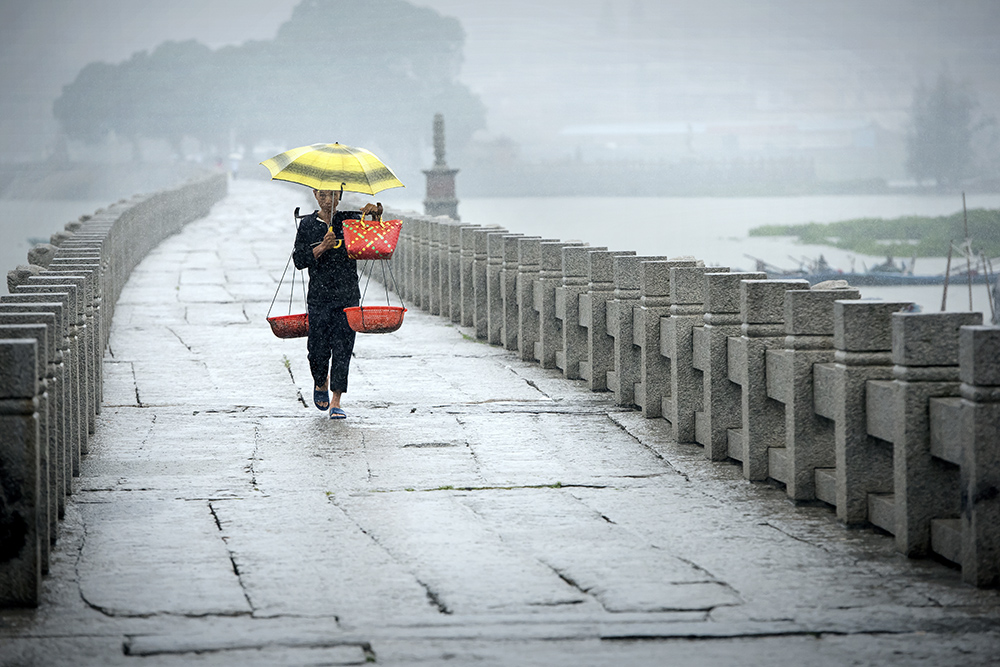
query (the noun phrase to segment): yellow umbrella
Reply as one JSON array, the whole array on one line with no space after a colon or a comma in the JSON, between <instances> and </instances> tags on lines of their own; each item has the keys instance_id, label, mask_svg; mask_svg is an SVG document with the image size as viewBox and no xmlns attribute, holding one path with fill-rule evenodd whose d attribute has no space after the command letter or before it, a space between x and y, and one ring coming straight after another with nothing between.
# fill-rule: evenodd
<instances>
[{"instance_id":1,"label":"yellow umbrella","mask_svg":"<svg viewBox=\"0 0 1000 667\"><path fill-rule=\"evenodd\" d=\"M385 165L372 153L365 149L335 144L315 144L288 150L260 163L270 171L272 179L297 183L319 190L345 190L372 195L383 190L398 187L405 187L396 177L390 168Z\"/></svg>"}]
</instances>

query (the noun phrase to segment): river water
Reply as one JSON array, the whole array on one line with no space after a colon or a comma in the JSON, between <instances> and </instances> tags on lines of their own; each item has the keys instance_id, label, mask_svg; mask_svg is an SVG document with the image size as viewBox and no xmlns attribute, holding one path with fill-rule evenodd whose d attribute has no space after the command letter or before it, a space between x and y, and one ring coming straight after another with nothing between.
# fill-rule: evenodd
<instances>
[{"instance_id":1,"label":"river water","mask_svg":"<svg viewBox=\"0 0 1000 667\"><path fill-rule=\"evenodd\" d=\"M822 254L832 267L845 271L860 271L885 261L885 257L863 255L826 246L798 244L792 237L748 237L749 229L766 224L825 223L865 217L893 218L905 215L940 216L962 211L961 196L874 195L870 196L837 196L698 198L693 197L483 198L461 199L459 213L463 222L487 225L501 225L511 231L563 240L580 240L596 246L636 250L642 255L667 256L693 255L707 264L754 271L754 257L787 269L798 268L802 258L814 260ZM863 297L919 303L924 311L940 311L944 286L861 287ZM946 311L969 310L969 290L965 283L949 286ZM914 269L916 274L939 274L944 272L947 258L917 258ZM967 196L968 208L1000 208L1000 194ZM985 285L973 285L973 309L991 316L988 295ZM393 203L388 192L381 195L385 202L401 209L423 210L420 202L402 200Z\"/></svg>"},{"instance_id":2,"label":"river water","mask_svg":"<svg viewBox=\"0 0 1000 667\"><path fill-rule=\"evenodd\" d=\"M486 225L500 225L512 231L562 240L577 240L614 249L633 249L644 255L695 256L710 265L727 266L732 269L753 270L755 257L785 268L797 268L802 259L813 260L822 254L833 268L859 271L884 261L884 257L867 256L824 246L799 245L789 237L748 237L748 231L757 225L830 222L863 217L891 218L909 214L934 216L951 214L961 210L961 196L883 195L861 196L827 196L702 198L692 197L527 197L462 199L458 210L464 222ZM0 200L0 266L4 271L25 262L30 238L46 238L66 223L112 202L98 201L44 201ZM943 286L862 287L863 297L913 301L927 311L941 309ZM384 191L377 198L395 210L422 210L422 203L409 190ZM966 284L952 285L948 291L947 310L969 310L969 293ZM917 258L914 272L921 274L943 273L946 258ZM968 196L968 208L1000 208L1000 194ZM986 286L973 285L973 309L990 316ZM315 207L309 191L304 188L300 204L305 211Z\"/></svg>"}]
</instances>

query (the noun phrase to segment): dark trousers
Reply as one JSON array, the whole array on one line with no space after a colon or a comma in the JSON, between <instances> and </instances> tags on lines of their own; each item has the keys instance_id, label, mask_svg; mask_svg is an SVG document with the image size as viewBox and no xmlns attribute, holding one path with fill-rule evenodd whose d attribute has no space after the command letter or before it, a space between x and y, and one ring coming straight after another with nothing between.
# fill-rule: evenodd
<instances>
[{"instance_id":1,"label":"dark trousers","mask_svg":"<svg viewBox=\"0 0 1000 667\"><path fill-rule=\"evenodd\" d=\"M309 304L308 310L309 328L307 344L309 365L315 386L323 386L329 374L330 390L336 392L346 392L348 387L348 375L356 334L349 326L343 308Z\"/></svg>"}]
</instances>

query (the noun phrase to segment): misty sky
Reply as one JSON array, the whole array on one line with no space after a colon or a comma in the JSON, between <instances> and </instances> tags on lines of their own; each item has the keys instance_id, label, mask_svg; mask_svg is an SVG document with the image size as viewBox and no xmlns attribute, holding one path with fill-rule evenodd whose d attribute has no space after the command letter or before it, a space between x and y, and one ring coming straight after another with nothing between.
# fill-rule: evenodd
<instances>
[{"instance_id":1,"label":"misty sky","mask_svg":"<svg viewBox=\"0 0 1000 667\"><path fill-rule=\"evenodd\" d=\"M985 85L981 97L987 110L998 108L1000 1L981 0L677 0L415 0L461 21L468 35L461 79L487 103L489 132L529 143L592 124L715 121L733 122L754 113L801 109L809 99L810 111L849 114L860 110L897 131L905 119L906 101L919 77L931 78L941 67ZM139 50L151 50L166 40L195 39L213 48L254 39L271 39L300 0L37 0L0 0L0 160L40 159L50 150L55 132L51 103L84 65L95 60L120 62ZM373 25L369 39L377 43L378 27Z\"/></svg>"}]
</instances>

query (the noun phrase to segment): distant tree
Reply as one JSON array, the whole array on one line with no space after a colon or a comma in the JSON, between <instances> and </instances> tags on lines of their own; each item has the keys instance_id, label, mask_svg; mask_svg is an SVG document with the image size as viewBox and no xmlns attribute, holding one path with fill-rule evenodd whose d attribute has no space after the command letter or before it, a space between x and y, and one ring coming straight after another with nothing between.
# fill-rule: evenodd
<instances>
[{"instance_id":1,"label":"distant tree","mask_svg":"<svg viewBox=\"0 0 1000 667\"><path fill-rule=\"evenodd\" d=\"M443 112L448 121L450 147L460 148L474 132L485 127L485 109L478 97L458 81L465 35L459 21L402 0L302 0L272 41L254 41L213 51L197 42L168 42L117 65L95 64L87 65L54 104L54 113L68 138L92 142L101 140L112 131L125 138L163 138L178 150L184 136L221 148L233 129L242 145L251 147L263 140L290 146L335 140L385 151L398 160L418 163L422 147L429 143L433 114Z\"/></svg>"},{"instance_id":2,"label":"distant tree","mask_svg":"<svg viewBox=\"0 0 1000 667\"><path fill-rule=\"evenodd\" d=\"M933 86L920 85L915 91L911 119L912 125L908 140L908 169L911 175L920 180L932 178L940 185L954 184L970 174L975 158L973 148L975 99L965 85L956 82L943 72Z\"/></svg>"}]
</instances>

